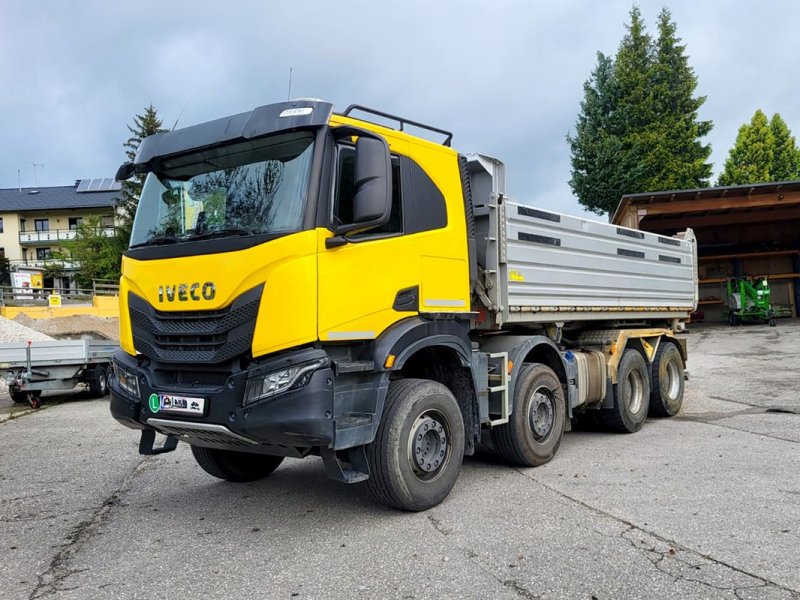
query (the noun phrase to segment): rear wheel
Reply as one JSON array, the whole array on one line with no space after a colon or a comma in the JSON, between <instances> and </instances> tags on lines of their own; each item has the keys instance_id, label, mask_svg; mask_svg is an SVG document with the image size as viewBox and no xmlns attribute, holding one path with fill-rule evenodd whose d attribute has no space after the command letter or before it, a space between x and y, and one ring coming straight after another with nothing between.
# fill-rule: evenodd
<instances>
[{"instance_id":1,"label":"rear wheel","mask_svg":"<svg viewBox=\"0 0 800 600\"><path fill-rule=\"evenodd\" d=\"M650 389L650 379L645 361L641 354L635 350L630 348L625 350L618 368L618 382L615 388L614 408L608 409L602 409L598 415L599 421L609 430L624 433L632 433L638 431L642 426L648 414Z\"/></svg>"},{"instance_id":2,"label":"rear wheel","mask_svg":"<svg viewBox=\"0 0 800 600\"><path fill-rule=\"evenodd\" d=\"M684 392L684 366L682 356L675 344L662 341L655 356L651 370L652 382L650 400L650 415L664 417L671 417L677 414L681 408Z\"/></svg>"},{"instance_id":3,"label":"rear wheel","mask_svg":"<svg viewBox=\"0 0 800 600\"><path fill-rule=\"evenodd\" d=\"M383 504L403 510L422 511L437 505L448 495L458 477L463 459L465 439L463 419L458 403L449 389L440 383L422 379L401 379L390 383L383 413L375 440L365 448L371 474L367 484L372 495Z\"/></svg>"},{"instance_id":4,"label":"rear wheel","mask_svg":"<svg viewBox=\"0 0 800 600\"><path fill-rule=\"evenodd\" d=\"M493 442L498 454L505 460L513 464L523 466L538 466L546 463L554 456L559 446L564 431L566 411L564 396L560 381L553 370L542 364L529 364L522 367L516 381L513 403L513 409L509 422L491 429Z\"/></svg>"},{"instance_id":5,"label":"rear wheel","mask_svg":"<svg viewBox=\"0 0 800 600\"><path fill-rule=\"evenodd\" d=\"M280 456L265 455L204 447L192 445L191 450L196 461L202 469L212 476L225 480L235 482L249 482L264 478L271 474L281 463L284 457Z\"/></svg>"}]
</instances>

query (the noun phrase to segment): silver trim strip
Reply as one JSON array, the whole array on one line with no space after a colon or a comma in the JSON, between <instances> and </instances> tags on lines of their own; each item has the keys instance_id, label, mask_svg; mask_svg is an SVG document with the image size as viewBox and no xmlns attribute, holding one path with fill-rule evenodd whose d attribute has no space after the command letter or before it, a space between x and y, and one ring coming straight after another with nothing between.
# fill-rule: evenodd
<instances>
[{"instance_id":1,"label":"silver trim strip","mask_svg":"<svg viewBox=\"0 0 800 600\"><path fill-rule=\"evenodd\" d=\"M166 428L185 429L192 429L220 434L249 443L258 446L258 442L235 433L234 433L224 426L216 424L198 423L183 421L177 421L154 418L149 418L146 423L156 428L162 427ZM178 437L184 437L180 433Z\"/></svg>"},{"instance_id":2,"label":"silver trim strip","mask_svg":"<svg viewBox=\"0 0 800 600\"><path fill-rule=\"evenodd\" d=\"M423 304L428 306L445 307L463 307L466 305L464 300L458 299L424 299Z\"/></svg>"},{"instance_id":3,"label":"silver trim strip","mask_svg":"<svg viewBox=\"0 0 800 600\"><path fill-rule=\"evenodd\" d=\"M375 331L337 331L327 333L327 339L331 340L344 339L372 339L376 337Z\"/></svg>"}]
</instances>

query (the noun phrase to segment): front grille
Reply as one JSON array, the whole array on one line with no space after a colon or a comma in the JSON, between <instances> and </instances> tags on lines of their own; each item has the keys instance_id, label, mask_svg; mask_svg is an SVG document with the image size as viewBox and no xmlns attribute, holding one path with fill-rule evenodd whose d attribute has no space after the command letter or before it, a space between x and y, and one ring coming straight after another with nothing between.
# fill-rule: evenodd
<instances>
[{"instance_id":1,"label":"front grille","mask_svg":"<svg viewBox=\"0 0 800 600\"><path fill-rule=\"evenodd\" d=\"M188 371L179 370L175 371L170 371L166 373L170 380L170 383L183 386L220 388L225 384L231 373L225 372L199 371Z\"/></svg>"},{"instance_id":2,"label":"front grille","mask_svg":"<svg viewBox=\"0 0 800 600\"><path fill-rule=\"evenodd\" d=\"M171 363L200 363L213 364L223 362L247 352L251 346L254 329L263 288L262 284L242 294L228 308L208 311L180 311L170 312L156 310L143 299L133 294L129 293L129 309L135 347L138 352L156 361Z\"/></svg>"}]
</instances>

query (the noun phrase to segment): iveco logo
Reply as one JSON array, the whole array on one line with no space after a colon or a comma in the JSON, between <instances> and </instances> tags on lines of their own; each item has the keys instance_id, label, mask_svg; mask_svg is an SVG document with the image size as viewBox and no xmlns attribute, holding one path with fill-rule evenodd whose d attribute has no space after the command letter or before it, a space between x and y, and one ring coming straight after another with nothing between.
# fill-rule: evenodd
<instances>
[{"instance_id":1,"label":"iveco logo","mask_svg":"<svg viewBox=\"0 0 800 600\"><path fill-rule=\"evenodd\" d=\"M177 300L183 302L191 300L196 301L201 300L201 295L203 300L212 300L215 296L215 285L211 282L206 282L202 284L196 282L189 284L185 283L174 285L158 286L158 300L163 303L165 299L170 302Z\"/></svg>"}]
</instances>

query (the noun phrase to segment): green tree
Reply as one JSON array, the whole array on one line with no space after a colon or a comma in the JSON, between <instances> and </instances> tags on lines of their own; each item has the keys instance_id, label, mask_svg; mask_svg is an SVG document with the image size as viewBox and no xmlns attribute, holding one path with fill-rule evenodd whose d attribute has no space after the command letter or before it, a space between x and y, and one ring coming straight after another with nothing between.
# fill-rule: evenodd
<instances>
[{"instance_id":1,"label":"green tree","mask_svg":"<svg viewBox=\"0 0 800 600\"><path fill-rule=\"evenodd\" d=\"M141 194L145 176L137 174L130 179L123 182L118 201L119 222L118 234L121 238L123 247L127 247L129 241L136 209ZM141 141L147 136L166 131L161 120L158 116L156 110L151 103L143 113L134 117L133 124L127 126L131 135L123 145L128 160L133 161Z\"/></svg>"},{"instance_id":2,"label":"green tree","mask_svg":"<svg viewBox=\"0 0 800 600\"><path fill-rule=\"evenodd\" d=\"M774 155L774 137L767 118L763 111L757 109L749 124L745 124L740 127L734 146L730 151L717 185L726 186L741 185L773 181L771 173Z\"/></svg>"},{"instance_id":3,"label":"green tree","mask_svg":"<svg viewBox=\"0 0 800 600\"><path fill-rule=\"evenodd\" d=\"M694 96L697 85L697 77L688 62L686 47L676 35L677 27L668 9L663 8L658 19L659 36L655 44L656 49L649 84L652 95L649 101L653 111L652 119L645 131L650 145L644 159L649 179L644 186L647 191L706 187L712 174L712 166L708 161L712 148L700 140L712 130L713 122L700 120L697 113L707 98Z\"/></svg>"},{"instance_id":4,"label":"green tree","mask_svg":"<svg viewBox=\"0 0 800 600\"><path fill-rule=\"evenodd\" d=\"M785 181L800 178L800 155L795 140L785 122L779 114L775 113L770 121L770 128L773 139L773 157L770 171L771 181Z\"/></svg>"},{"instance_id":5,"label":"green tree","mask_svg":"<svg viewBox=\"0 0 800 600\"><path fill-rule=\"evenodd\" d=\"M76 261L80 265L75 277L79 287L87 289L92 287L93 280L100 279L111 279L116 280L120 278L121 255L126 245L120 236L109 237L104 234L105 229L100 216L85 217L78 226L74 240L63 242L63 246L70 259Z\"/></svg>"},{"instance_id":6,"label":"green tree","mask_svg":"<svg viewBox=\"0 0 800 600\"><path fill-rule=\"evenodd\" d=\"M698 120L697 113L706 98L694 97L697 81L668 10L662 10L658 22L659 36L655 42L647 32L639 8L635 6L630 10L630 20L614 61L600 53L591 79L584 84L584 97L573 136L566 136L570 145L572 166L570 186L584 207L599 214L614 212L623 194L677 188L706 186L712 167L707 162L711 149L699 140L711 130L711 122Z\"/></svg>"}]
</instances>

